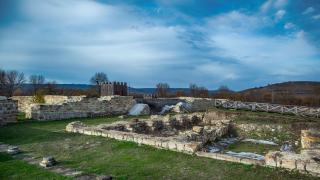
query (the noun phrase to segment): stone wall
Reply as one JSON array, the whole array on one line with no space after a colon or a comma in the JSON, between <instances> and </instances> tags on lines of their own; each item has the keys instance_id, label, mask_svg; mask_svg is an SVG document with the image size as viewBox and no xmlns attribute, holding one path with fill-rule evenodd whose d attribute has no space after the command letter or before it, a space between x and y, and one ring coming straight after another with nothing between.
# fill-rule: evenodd
<instances>
[{"instance_id":1,"label":"stone wall","mask_svg":"<svg viewBox=\"0 0 320 180\"><path fill-rule=\"evenodd\" d=\"M80 101L86 96L69 96L51 95L46 95L44 96L45 104L61 104L63 103ZM18 101L18 108L19 112L23 112L28 113L31 111L30 109L33 104L38 104L34 102L34 97L32 96L13 96L12 99Z\"/></svg>"},{"instance_id":2,"label":"stone wall","mask_svg":"<svg viewBox=\"0 0 320 180\"><path fill-rule=\"evenodd\" d=\"M319 129L311 129L307 130L302 130L301 133L301 147L304 149L320 149L320 134Z\"/></svg>"},{"instance_id":3,"label":"stone wall","mask_svg":"<svg viewBox=\"0 0 320 180\"><path fill-rule=\"evenodd\" d=\"M153 108L158 111L161 111L162 107L163 107L166 105L175 105L180 102L182 102L187 103L191 105L191 112L205 111L208 109L215 107L215 101L214 99L206 98L201 98L185 97L182 97L178 98L161 98L143 99L139 99L138 102L144 103L149 105L152 109Z\"/></svg>"},{"instance_id":4,"label":"stone wall","mask_svg":"<svg viewBox=\"0 0 320 180\"><path fill-rule=\"evenodd\" d=\"M32 104L30 107L30 111L26 111L26 117L39 120L56 120L72 118L87 117L92 117L110 115L116 115L127 114L131 107L136 103L132 96L105 96L100 98L83 98L79 101L71 101L65 102L61 104Z\"/></svg>"},{"instance_id":5,"label":"stone wall","mask_svg":"<svg viewBox=\"0 0 320 180\"><path fill-rule=\"evenodd\" d=\"M8 99L5 97L0 97L0 126L8 123L17 122L18 109L18 105L17 101L9 99Z\"/></svg>"},{"instance_id":6,"label":"stone wall","mask_svg":"<svg viewBox=\"0 0 320 180\"><path fill-rule=\"evenodd\" d=\"M19 112L27 112L30 107L31 104L34 104L34 100L33 96L13 96L12 99L17 101L18 103L18 108Z\"/></svg>"},{"instance_id":7,"label":"stone wall","mask_svg":"<svg viewBox=\"0 0 320 180\"><path fill-rule=\"evenodd\" d=\"M191 110L192 112L205 111L211 108L214 108L215 106L215 101L214 99L206 98L199 98L185 97L181 97L180 99L185 101L185 102L190 104L191 106Z\"/></svg>"},{"instance_id":8,"label":"stone wall","mask_svg":"<svg viewBox=\"0 0 320 180\"><path fill-rule=\"evenodd\" d=\"M264 165L264 160L256 160L243 157L237 157L226 154L202 152L201 149L203 145L207 143L209 139L215 140L214 139L222 137L227 134L228 125L231 119L227 119L227 115L211 113L207 115L203 113L193 113L191 114L168 115L164 116L154 115L150 119L140 120L136 119L132 121L120 121L109 124L102 124L94 126L88 126L78 121L70 123L66 126L66 131L76 133L95 136L99 136L116 139L117 140L135 142L139 144L149 145L155 147L155 148L166 149L209 158L247 164L260 165Z\"/></svg>"},{"instance_id":9,"label":"stone wall","mask_svg":"<svg viewBox=\"0 0 320 180\"><path fill-rule=\"evenodd\" d=\"M279 167L293 170L297 170L301 172L308 173L318 176L320 176L320 148L319 146L320 142L320 138L319 140L320 135L319 131L313 130L303 130L301 133L301 143L303 148L299 154L292 152L288 152L272 151L266 154L265 158L267 166Z\"/></svg>"},{"instance_id":10,"label":"stone wall","mask_svg":"<svg viewBox=\"0 0 320 180\"><path fill-rule=\"evenodd\" d=\"M80 101L85 97L87 96L67 96L51 95L47 95L45 96L44 97L45 103L48 104L60 104L68 102L75 102Z\"/></svg>"}]
</instances>

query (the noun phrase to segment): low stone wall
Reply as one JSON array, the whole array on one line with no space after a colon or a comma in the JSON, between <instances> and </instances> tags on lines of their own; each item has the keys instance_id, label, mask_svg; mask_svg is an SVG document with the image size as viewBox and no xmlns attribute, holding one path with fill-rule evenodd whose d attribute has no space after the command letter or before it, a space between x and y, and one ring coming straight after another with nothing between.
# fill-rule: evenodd
<instances>
[{"instance_id":1,"label":"low stone wall","mask_svg":"<svg viewBox=\"0 0 320 180\"><path fill-rule=\"evenodd\" d=\"M199 98L185 97L181 97L180 99L187 103L189 103L191 106L191 110L192 112L205 111L211 108L214 108L215 106L215 101L214 99L206 98Z\"/></svg>"},{"instance_id":2,"label":"low stone wall","mask_svg":"<svg viewBox=\"0 0 320 180\"><path fill-rule=\"evenodd\" d=\"M9 99L8 99L5 97L0 97L0 126L9 123L17 122L18 109L18 105L17 101Z\"/></svg>"},{"instance_id":3,"label":"low stone wall","mask_svg":"<svg viewBox=\"0 0 320 180\"><path fill-rule=\"evenodd\" d=\"M61 104L69 102L75 102L80 101L86 96L69 96L51 95L46 95L44 96L45 104ZM18 108L19 112L23 112L28 113L30 112L30 109L33 104L38 104L34 102L34 97L32 96L13 96L12 99L18 101Z\"/></svg>"},{"instance_id":4,"label":"low stone wall","mask_svg":"<svg viewBox=\"0 0 320 180\"><path fill-rule=\"evenodd\" d=\"M181 152L189 153L193 153L200 149L201 145L201 142L185 142L179 141L173 137L156 137L145 134L140 134L132 132L128 132L112 130L100 129L93 128L85 125L80 122L72 122L66 126L66 131L70 132L83 134L87 135L100 136L114 139L118 140L135 142L139 144L143 144L152 146L158 148L164 149L168 149Z\"/></svg>"},{"instance_id":5,"label":"low stone wall","mask_svg":"<svg viewBox=\"0 0 320 180\"><path fill-rule=\"evenodd\" d=\"M265 161L263 160L258 160L245 158L232 156L227 154L217 153L211 153L199 151L195 153L197 154L196 155L201 157L205 157L214 159L227 161L232 162L240 163L250 165L258 165L263 166L265 165Z\"/></svg>"},{"instance_id":6,"label":"low stone wall","mask_svg":"<svg viewBox=\"0 0 320 180\"><path fill-rule=\"evenodd\" d=\"M137 99L138 104L139 103L148 104L150 107L152 109L160 112L165 105L175 105L180 102L181 102L185 101L178 98L149 98L151 99L143 98L144 99L140 98L142 99Z\"/></svg>"},{"instance_id":7,"label":"low stone wall","mask_svg":"<svg viewBox=\"0 0 320 180\"><path fill-rule=\"evenodd\" d=\"M152 146L156 148L172 150L189 154L194 154L198 156L246 164L261 165L265 164L264 160L257 160L241 157L237 157L226 154L218 153L209 153L200 151L204 144L214 141L216 138L220 138L228 133L228 124L230 123L230 119L226 119L226 116L213 114L207 115L203 113L193 113L191 114L185 114L160 116L156 115L147 120L121 121L110 124L103 124L95 126L88 126L78 121L70 123L66 126L66 131L88 135L99 136L110 138L123 141L129 141ZM204 121L204 117L206 117L206 122ZM209 125L205 123L209 121ZM210 117L214 118L209 120Z\"/></svg>"},{"instance_id":8,"label":"low stone wall","mask_svg":"<svg viewBox=\"0 0 320 180\"><path fill-rule=\"evenodd\" d=\"M266 154L265 158L267 166L279 167L293 170L297 170L301 172L308 173L318 176L320 176L320 137L320 132L316 130L301 130L301 142L303 150L298 154L292 152L288 152L272 151Z\"/></svg>"},{"instance_id":9,"label":"low stone wall","mask_svg":"<svg viewBox=\"0 0 320 180\"><path fill-rule=\"evenodd\" d=\"M288 152L272 151L265 155L266 164L267 166L284 168L292 170L297 170L304 173L309 173L318 176L320 176L320 165L318 160L319 156L319 152L313 152L318 155L314 157L307 153L307 151L302 151L301 154L295 154L297 153Z\"/></svg>"},{"instance_id":10,"label":"low stone wall","mask_svg":"<svg viewBox=\"0 0 320 180\"><path fill-rule=\"evenodd\" d=\"M185 97L181 97L179 98L162 98L142 99L138 99L138 102L144 103L149 105L152 109L153 108L158 111L161 111L162 107L163 107L166 105L175 105L180 102L189 103L191 106L191 112L205 111L208 109L215 107L215 101L214 99L206 98L201 98Z\"/></svg>"},{"instance_id":11,"label":"low stone wall","mask_svg":"<svg viewBox=\"0 0 320 180\"><path fill-rule=\"evenodd\" d=\"M79 101L75 101L67 102L60 104L52 104L54 105L46 104L32 104L30 107L30 111L26 111L26 117L39 120L56 120L73 118L86 117L92 117L110 115L116 115L127 114L131 107L136 103L132 96L106 96L99 98L83 98Z\"/></svg>"},{"instance_id":12,"label":"low stone wall","mask_svg":"<svg viewBox=\"0 0 320 180\"><path fill-rule=\"evenodd\" d=\"M87 96L67 96L51 95L47 95L45 96L44 97L45 103L48 104L60 104L70 102L75 102L80 101Z\"/></svg>"}]
</instances>

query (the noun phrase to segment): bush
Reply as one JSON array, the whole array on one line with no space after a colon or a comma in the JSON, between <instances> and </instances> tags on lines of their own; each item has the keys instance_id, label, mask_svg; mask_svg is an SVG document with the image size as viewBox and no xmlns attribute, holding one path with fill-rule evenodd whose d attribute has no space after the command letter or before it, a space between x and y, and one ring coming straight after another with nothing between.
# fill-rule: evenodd
<instances>
[{"instance_id":1,"label":"bush","mask_svg":"<svg viewBox=\"0 0 320 180\"><path fill-rule=\"evenodd\" d=\"M44 94L41 92L36 92L33 98L33 101L36 103L45 103Z\"/></svg>"}]
</instances>

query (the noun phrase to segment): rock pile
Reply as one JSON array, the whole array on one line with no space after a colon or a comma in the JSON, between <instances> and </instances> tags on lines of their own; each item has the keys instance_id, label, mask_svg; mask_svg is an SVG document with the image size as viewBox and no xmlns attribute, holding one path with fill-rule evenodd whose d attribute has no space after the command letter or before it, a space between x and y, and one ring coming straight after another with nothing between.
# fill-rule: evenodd
<instances>
[{"instance_id":1,"label":"rock pile","mask_svg":"<svg viewBox=\"0 0 320 180\"><path fill-rule=\"evenodd\" d=\"M12 146L8 148L7 153L11 155L15 155L19 153L20 153L20 149L16 146Z\"/></svg>"},{"instance_id":2,"label":"rock pile","mask_svg":"<svg viewBox=\"0 0 320 180\"><path fill-rule=\"evenodd\" d=\"M39 165L46 168L46 167L50 167L55 165L56 164L56 160L51 156L47 156L49 157L43 157L42 161L39 163Z\"/></svg>"}]
</instances>

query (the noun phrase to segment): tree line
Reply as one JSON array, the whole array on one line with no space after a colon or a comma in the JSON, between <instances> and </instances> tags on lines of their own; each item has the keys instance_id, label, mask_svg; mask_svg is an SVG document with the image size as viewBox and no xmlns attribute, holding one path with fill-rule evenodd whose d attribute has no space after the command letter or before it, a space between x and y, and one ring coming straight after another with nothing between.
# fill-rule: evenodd
<instances>
[{"instance_id":1,"label":"tree line","mask_svg":"<svg viewBox=\"0 0 320 180\"><path fill-rule=\"evenodd\" d=\"M314 90L316 95L308 96L298 96L288 89L288 90L275 93L268 90L261 91L263 90L256 91L254 90L246 92L235 92L231 90L226 86L221 86L215 91L209 91L206 87L200 86L194 83L190 83L188 90L179 90L173 91L168 83L163 82L156 84L155 93L151 96L160 98L173 97L187 97L212 98L227 99L240 101L263 102L282 104L302 105L313 106L320 106L320 88ZM14 70L7 70L7 71L0 69L0 96L5 96L10 97L14 95L34 95L39 102L43 102L42 95L58 95L75 96L84 95L90 97L99 97L99 84L109 81L107 74L103 72L96 72L89 80L91 87L86 89L59 88L56 81L47 81L43 75L39 74L33 74L28 77L22 72ZM137 97L143 97L143 94L128 93L131 95ZM27 91L23 86L27 84L29 85Z\"/></svg>"},{"instance_id":2,"label":"tree line","mask_svg":"<svg viewBox=\"0 0 320 180\"><path fill-rule=\"evenodd\" d=\"M86 90L66 88L59 88L56 81L47 81L43 75L38 74L34 74L27 77L24 73L16 70L7 70L0 69L0 96L5 96L10 97L16 95L32 95L40 98L39 100L41 103L41 96L46 95L67 95L71 96L84 95L91 97L99 97L99 91L97 85L104 82L108 82L108 78L106 74L102 72L97 72L91 77L89 81L93 86ZM23 86L29 84L27 91Z\"/></svg>"}]
</instances>

